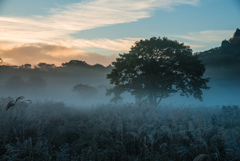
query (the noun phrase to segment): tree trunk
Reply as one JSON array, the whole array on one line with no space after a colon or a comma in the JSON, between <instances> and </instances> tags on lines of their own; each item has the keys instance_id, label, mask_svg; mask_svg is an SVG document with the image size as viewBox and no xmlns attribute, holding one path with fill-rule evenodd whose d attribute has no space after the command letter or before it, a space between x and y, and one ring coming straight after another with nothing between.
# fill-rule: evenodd
<instances>
[{"instance_id":1,"label":"tree trunk","mask_svg":"<svg viewBox=\"0 0 240 161\"><path fill-rule=\"evenodd\" d=\"M154 103L153 94L150 94L149 96L149 100L150 106L153 106Z\"/></svg>"},{"instance_id":2,"label":"tree trunk","mask_svg":"<svg viewBox=\"0 0 240 161\"><path fill-rule=\"evenodd\" d=\"M160 97L156 97L158 96L154 93L153 93L151 94L150 94L148 98L149 98L149 102L150 106L154 107L154 108L158 106L162 100L163 96L161 94Z\"/></svg>"},{"instance_id":3,"label":"tree trunk","mask_svg":"<svg viewBox=\"0 0 240 161\"><path fill-rule=\"evenodd\" d=\"M162 95L159 97L159 101L158 99L157 105L159 105L162 100L163 96Z\"/></svg>"},{"instance_id":4,"label":"tree trunk","mask_svg":"<svg viewBox=\"0 0 240 161\"><path fill-rule=\"evenodd\" d=\"M158 102L157 104L157 98L155 93L153 93L149 95L149 102L151 107L157 107Z\"/></svg>"},{"instance_id":5,"label":"tree trunk","mask_svg":"<svg viewBox=\"0 0 240 161\"><path fill-rule=\"evenodd\" d=\"M153 107L157 107L157 100L156 93L154 93L153 98Z\"/></svg>"}]
</instances>

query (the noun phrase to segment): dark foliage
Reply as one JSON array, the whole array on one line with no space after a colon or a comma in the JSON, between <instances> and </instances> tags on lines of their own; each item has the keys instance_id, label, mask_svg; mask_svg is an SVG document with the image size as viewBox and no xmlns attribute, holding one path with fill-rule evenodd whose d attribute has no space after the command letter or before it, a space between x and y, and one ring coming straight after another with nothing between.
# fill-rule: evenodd
<instances>
[{"instance_id":1,"label":"dark foliage","mask_svg":"<svg viewBox=\"0 0 240 161\"><path fill-rule=\"evenodd\" d=\"M202 89L208 89L207 82L210 80L202 78L205 68L201 63L197 55L193 55L190 47L176 41L173 41L166 38L160 38L152 37L154 38L139 41L132 47L129 53L120 54L120 58L116 58L116 62L112 63L114 67L111 73L107 75L107 79L110 79L110 83L115 85L115 87L107 91L107 94L114 94L114 98L111 100L115 101L121 98L120 94L126 91L135 96L137 100L147 98L152 105L156 106L164 98L168 97L172 94L180 91L182 96L186 96L193 95L196 99L202 100Z\"/></svg>"},{"instance_id":2,"label":"dark foliage","mask_svg":"<svg viewBox=\"0 0 240 161\"><path fill-rule=\"evenodd\" d=\"M15 90L21 90L25 88L26 86L25 82L21 76L16 75L11 77L6 81L5 87L11 90L17 89Z\"/></svg>"},{"instance_id":3,"label":"dark foliage","mask_svg":"<svg viewBox=\"0 0 240 161\"><path fill-rule=\"evenodd\" d=\"M227 40L222 41L222 43L220 47L217 47L203 52L197 53L197 54L202 61L203 59L203 63L208 66L213 67L226 67L231 68L228 70L232 70L232 68L236 68L239 67L240 61L240 30L238 29L237 29L232 38L227 41Z\"/></svg>"},{"instance_id":4,"label":"dark foliage","mask_svg":"<svg viewBox=\"0 0 240 161\"><path fill-rule=\"evenodd\" d=\"M235 112L240 110L238 106L211 107L186 107L182 108L168 106L164 108L150 108L143 104L133 105L135 104L115 105L110 104L98 106L90 109L82 108L77 109L66 107L62 102L35 102L31 103L21 100L12 108L5 112L5 106L11 99L3 97L0 101L0 112L1 116L0 123L0 160L3 161L27 161L31 160L40 161L46 160L59 161L83 161L87 160L112 161L130 161L134 160L149 161L155 160L168 161L200 161L200 158L211 161L240 160L240 146L239 142L240 136L239 130L240 118L236 116Z\"/></svg>"},{"instance_id":5,"label":"dark foliage","mask_svg":"<svg viewBox=\"0 0 240 161\"><path fill-rule=\"evenodd\" d=\"M76 60L72 60L66 63L62 63L62 66L65 67L82 67L83 68L91 66L84 61Z\"/></svg>"},{"instance_id":6,"label":"dark foliage","mask_svg":"<svg viewBox=\"0 0 240 161\"><path fill-rule=\"evenodd\" d=\"M54 64L40 63L39 62L38 67L40 70L47 70L52 69L56 67Z\"/></svg>"},{"instance_id":7,"label":"dark foliage","mask_svg":"<svg viewBox=\"0 0 240 161\"><path fill-rule=\"evenodd\" d=\"M98 91L97 88L94 87L86 84L79 84L75 86L74 86L72 90L74 92L75 92L83 98L89 98L89 97L91 98L96 95L97 95Z\"/></svg>"},{"instance_id":8,"label":"dark foliage","mask_svg":"<svg viewBox=\"0 0 240 161\"><path fill-rule=\"evenodd\" d=\"M40 96L45 96L43 97L57 95L61 93L65 93L66 89L70 93L73 86L80 82L84 84L104 85L105 86L109 84L106 78L106 74L110 72L112 68L112 66L105 67L99 64L92 65L86 64L82 66L77 63L79 65L68 65L74 62L83 62L81 61L76 61L72 60L72 61L64 63L62 64L69 64L62 66L55 66L54 64L40 63L36 66L32 67L32 64L26 64L19 66L0 65L0 71L1 75L0 84L1 92L0 90L0 95L5 96L11 95L12 96L16 95L35 96L39 97ZM56 89L63 89L55 94L53 94Z\"/></svg>"},{"instance_id":9,"label":"dark foliage","mask_svg":"<svg viewBox=\"0 0 240 161\"><path fill-rule=\"evenodd\" d=\"M29 77L28 81L26 83L28 88L35 90L42 89L44 89L47 85L46 81L40 76L38 75L34 75L30 77Z\"/></svg>"},{"instance_id":10,"label":"dark foliage","mask_svg":"<svg viewBox=\"0 0 240 161\"><path fill-rule=\"evenodd\" d=\"M30 64L26 64L19 66L19 69L31 69L32 65Z\"/></svg>"}]
</instances>

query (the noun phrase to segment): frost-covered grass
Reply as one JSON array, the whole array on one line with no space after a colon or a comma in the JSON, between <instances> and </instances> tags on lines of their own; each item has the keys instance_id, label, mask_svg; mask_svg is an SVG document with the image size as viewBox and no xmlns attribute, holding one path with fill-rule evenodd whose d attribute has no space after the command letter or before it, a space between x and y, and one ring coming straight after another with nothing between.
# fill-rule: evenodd
<instances>
[{"instance_id":1,"label":"frost-covered grass","mask_svg":"<svg viewBox=\"0 0 240 161\"><path fill-rule=\"evenodd\" d=\"M105 161L110 160L136 161L149 160L169 161L173 160L178 161L217 160L221 161L232 160L240 160L240 110L238 106L211 107L174 107L163 105L159 108L150 108L143 104L130 104L116 105L112 104L100 105L90 108L81 108L77 109L68 107L60 102L49 101L41 102L32 102L21 100L17 102L15 106L5 112L5 107L11 98L1 98L0 103L0 160L32 160L36 161L55 160L61 161L70 160L101 160Z\"/></svg>"}]
</instances>

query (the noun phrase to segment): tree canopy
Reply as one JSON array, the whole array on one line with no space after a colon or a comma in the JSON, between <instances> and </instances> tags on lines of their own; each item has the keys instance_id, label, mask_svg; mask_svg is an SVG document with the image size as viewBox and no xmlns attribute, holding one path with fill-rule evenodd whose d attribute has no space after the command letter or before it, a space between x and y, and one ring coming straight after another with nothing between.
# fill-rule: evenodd
<instances>
[{"instance_id":1,"label":"tree canopy","mask_svg":"<svg viewBox=\"0 0 240 161\"><path fill-rule=\"evenodd\" d=\"M66 63L62 63L62 66L65 67L87 67L91 66L84 61L78 60L72 60Z\"/></svg>"},{"instance_id":2,"label":"tree canopy","mask_svg":"<svg viewBox=\"0 0 240 161\"><path fill-rule=\"evenodd\" d=\"M114 94L112 101L116 101L122 99L121 94L124 92L129 92L135 96L136 100L148 99L150 104L155 106L159 104L163 98L169 97L172 94L180 91L180 95L185 96L193 95L196 99L202 100L202 89L208 89L207 83L210 78L202 78L205 71L205 67L198 58L198 55L193 55L190 47L176 41L173 41L166 38L160 38L152 37L152 38L136 42L129 52L130 53L119 54L120 58L117 58L116 61L112 63L114 67L110 74L107 75L107 79L109 79L111 84L116 85L112 88L107 90L107 95Z\"/></svg>"},{"instance_id":3,"label":"tree canopy","mask_svg":"<svg viewBox=\"0 0 240 161\"><path fill-rule=\"evenodd\" d=\"M87 99L91 98L97 94L98 92L97 88L94 87L86 84L78 84L74 86L72 90L74 92L78 93L82 98Z\"/></svg>"}]
</instances>

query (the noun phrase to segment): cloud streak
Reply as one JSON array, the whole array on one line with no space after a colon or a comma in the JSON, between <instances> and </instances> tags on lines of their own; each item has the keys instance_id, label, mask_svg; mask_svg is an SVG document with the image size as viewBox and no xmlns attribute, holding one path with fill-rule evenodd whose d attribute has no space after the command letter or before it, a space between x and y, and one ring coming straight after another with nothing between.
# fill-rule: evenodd
<instances>
[{"instance_id":1,"label":"cloud streak","mask_svg":"<svg viewBox=\"0 0 240 161\"><path fill-rule=\"evenodd\" d=\"M232 37L232 36L234 32L234 30L207 30L205 31L195 32L191 32L184 36L185 35L172 35L172 36L185 39L188 40L200 42L219 42L217 41L221 40Z\"/></svg>"},{"instance_id":2,"label":"cloud streak","mask_svg":"<svg viewBox=\"0 0 240 161\"><path fill-rule=\"evenodd\" d=\"M8 17L0 17L0 41L8 41L13 43L16 45L22 45L40 43L54 45L61 45L69 47L81 48L96 47L116 51L120 51L129 49L129 43L132 43L129 38L125 39L109 40L105 39L93 40L87 40L79 39L69 36L72 34L86 30L107 26L115 24L126 23L137 21L141 19L150 17L152 12L157 8L166 9L170 9L177 5L183 4L192 5L196 5L199 0L151 0L147 1L143 0L124 0L120 1L116 0L94 0L92 1L88 0L77 3L58 7L49 11L50 15L46 17L37 16L30 18Z\"/></svg>"},{"instance_id":3,"label":"cloud streak","mask_svg":"<svg viewBox=\"0 0 240 161\"><path fill-rule=\"evenodd\" d=\"M204 31L196 32L191 32L185 35L171 35L171 37L183 39L186 44L190 44L190 45L195 51L199 51L209 49L213 47L221 46L220 45L222 40L231 38L233 36L234 30L208 30Z\"/></svg>"}]
</instances>

